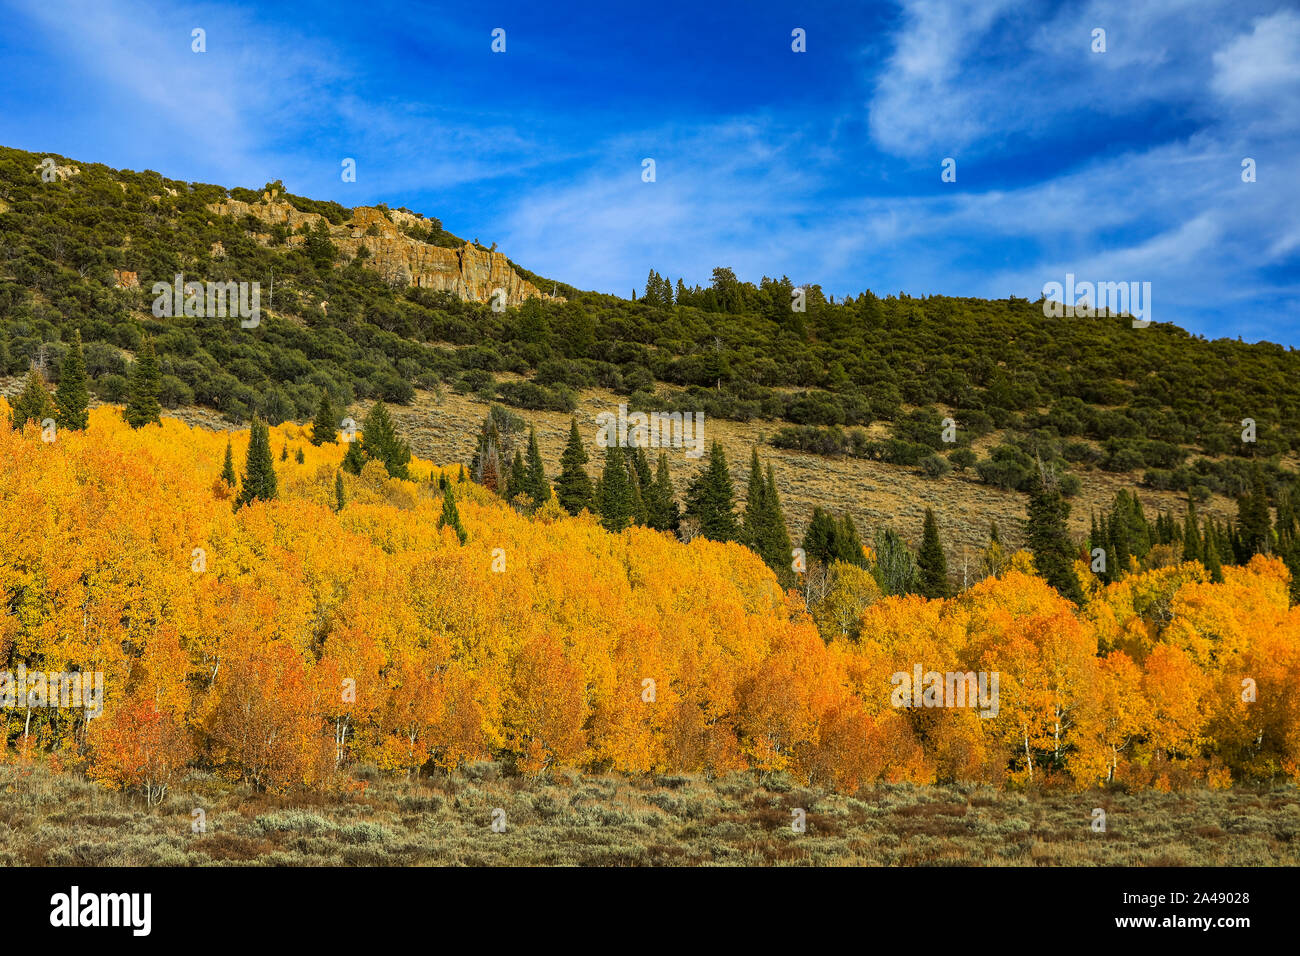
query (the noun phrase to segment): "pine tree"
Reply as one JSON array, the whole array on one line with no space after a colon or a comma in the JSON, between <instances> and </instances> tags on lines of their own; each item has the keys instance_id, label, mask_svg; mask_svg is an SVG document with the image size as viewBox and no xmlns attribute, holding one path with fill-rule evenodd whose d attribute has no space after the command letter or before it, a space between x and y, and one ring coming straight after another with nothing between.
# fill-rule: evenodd
<instances>
[{"instance_id":1,"label":"pine tree","mask_svg":"<svg viewBox=\"0 0 1300 956\"><path fill-rule=\"evenodd\" d=\"M918 576L917 585L918 591L922 596L933 599L948 597L948 588L946 559L940 538L936 520L931 509L926 507L923 528L923 541L917 557Z\"/></svg>"},{"instance_id":2,"label":"pine tree","mask_svg":"<svg viewBox=\"0 0 1300 956\"><path fill-rule=\"evenodd\" d=\"M1254 554L1267 553L1272 550L1272 522L1267 491L1261 467L1254 465L1250 492L1238 499L1238 535L1240 555L1238 562L1245 565Z\"/></svg>"},{"instance_id":3,"label":"pine tree","mask_svg":"<svg viewBox=\"0 0 1300 956\"><path fill-rule=\"evenodd\" d=\"M619 533L634 521L634 501L630 474L624 460L623 449L615 444L606 449L604 468L599 482L596 499L596 507L601 519L602 526L612 533Z\"/></svg>"},{"instance_id":4,"label":"pine tree","mask_svg":"<svg viewBox=\"0 0 1300 956\"><path fill-rule=\"evenodd\" d=\"M766 522L770 516L766 503L767 487L764 480L756 446L751 449L751 461L742 522L742 541L757 553L761 553L761 546L766 534Z\"/></svg>"},{"instance_id":5,"label":"pine tree","mask_svg":"<svg viewBox=\"0 0 1300 956\"><path fill-rule=\"evenodd\" d=\"M551 489L546 476L534 428L530 430L527 457L527 474L524 486L524 491L538 507L551 498Z\"/></svg>"},{"instance_id":6,"label":"pine tree","mask_svg":"<svg viewBox=\"0 0 1300 956\"><path fill-rule=\"evenodd\" d=\"M1033 554L1035 567L1044 580L1069 600L1082 604L1083 593L1072 566L1073 549L1068 536L1067 523L1070 507L1056 488L1046 486L1040 467L1031 472L1029 486L1028 524L1027 529L1030 549Z\"/></svg>"},{"instance_id":7,"label":"pine tree","mask_svg":"<svg viewBox=\"0 0 1300 956\"><path fill-rule=\"evenodd\" d=\"M353 440L347 443L348 448L342 461L342 468L351 474L360 476L365 463L365 456L362 451L360 441Z\"/></svg>"},{"instance_id":8,"label":"pine tree","mask_svg":"<svg viewBox=\"0 0 1300 956\"><path fill-rule=\"evenodd\" d=\"M1123 578L1128 572L1133 551L1132 547L1131 526L1126 492L1121 491L1116 494L1110 518L1105 521L1106 536L1110 546L1107 556L1107 582L1115 582Z\"/></svg>"},{"instance_id":9,"label":"pine tree","mask_svg":"<svg viewBox=\"0 0 1300 956\"><path fill-rule=\"evenodd\" d=\"M1207 535L1204 545L1204 565L1211 581L1220 584L1223 580L1222 566L1213 536Z\"/></svg>"},{"instance_id":10,"label":"pine tree","mask_svg":"<svg viewBox=\"0 0 1300 956\"><path fill-rule=\"evenodd\" d=\"M739 534L734 509L733 497L734 492L724 452L715 440L711 447L708 465L692 481L687 489L685 514L697 521L700 534L709 539L723 542L738 540Z\"/></svg>"},{"instance_id":11,"label":"pine tree","mask_svg":"<svg viewBox=\"0 0 1300 956\"><path fill-rule=\"evenodd\" d=\"M1284 555L1284 562L1288 569L1291 577L1290 586L1290 599L1292 604L1300 603L1300 537L1293 537L1289 539Z\"/></svg>"},{"instance_id":12,"label":"pine tree","mask_svg":"<svg viewBox=\"0 0 1300 956\"><path fill-rule=\"evenodd\" d=\"M525 486L527 482L527 473L521 452L516 451L506 483L504 496L507 501L513 501L516 496L525 493Z\"/></svg>"},{"instance_id":13,"label":"pine tree","mask_svg":"<svg viewBox=\"0 0 1300 956\"><path fill-rule=\"evenodd\" d=\"M23 390L15 400L11 410L11 421L14 428L20 431L27 422L33 421L40 425L48 418L55 418L57 414L55 405L49 394L43 377L38 368L32 368L29 372Z\"/></svg>"},{"instance_id":14,"label":"pine tree","mask_svg":"<svg viewBox=\"0 0 1300 956\"><path fill-rule=\"evenodd\" d=\"M834 549L833 560L840 561L859 567L865 568L868 564L862 540L850 515L845 513L835 525L834 538Z\"/></svg>"},{"instance_id":15,"label":"pine tree","mask_svg":"<svg viewBox=\"0 0 1300 956\"><path fill-rule=\"evenodd\" d=\"M815 561L827 566L833 561L836 550L836 524L832 516L818 506L814 510L804 536L803 548L809 561Z\"/></svg>"},{"instance_id":16,"label":"pine tree","mask_svg":"<svg viewBox=\"0 0 1300 956\"><path fill-rule=\"evenodd\" d=\"M161 389L161 373L151 338L145 338L131 370L128 389L128 401L124 414L125 420L134 428L139 428L151 423L160 423L161 407L158 400Z\"/></svg>"},{"instance_id":17,"label":"pine tree","mask_svg":"<svg viewBox=\"0 0 1300 956\"><path fill-rule=\"evenodd\" d=\"M228 436L228 439L221 477L229 487L233 489L235 487L237 479L233 463L233 455L231 441Z\"/></svg>"},{"instance_id":18,"label":"pine tree","mask_svg":"<svg viewBox=\"0 0 1300 956\"><path fill-rule=\"evenodd\" d=\"M83 430L87 427L89 398L86 369L82 348L81 331L76 330L69 350L63 361L56 393L56 404L59 412L57 420L60 427L71 430Z\"/></svg>"},{"instance_id":19,"label":"pine tree","mask_svg":"<svg viewBox=\"0 0 1300 956\"><path fill-rule=\"evenodd\" d=\"M295 453L295 459L296 463L300 465L305 464L305 457L302 448L298 448Z\"/></svg>"},{"instance_id":20,"label":"pine tree","mask_svg":"<svg viewBox=\"0 0 1300 956\"><path fill-rule=\"evenodd\" d=\"M236 509L255 500L272 500L278 496L277 480L273 464L267 424L258 418L254 418L251 426L250 440L241 490L235 501Z\"/></svg>"},{"instance_id":21,"label":"pine tree","mask_svg":"<svg viewBox=\"0 0 1300 956\"><path fill-rule=\"evenodd\" d=\"M1184 521L1183 542L1183 561L1201 561L1203 556L1201 546L1201 537L1194 499L1189 498Z\"/></svg>"},{"instance_id":22,"label":"pine tree","mask_svg":"<svg viewBox=\"0 0 1300 956\"><path fill-rule=\"evenodd\" d=\"M345 507L346 503L344 484L341 471L336 471L335 492L335 511L340 512Z\"/></svg>"},{"instance_id":23,"label":"pine tree","mask_svg":"<svg viewBox=\"0 0 1300 956\"><path fill-rule=\"evenodd\" d=\"M561 458L561 473L556 482L556 494L559 502L570 514L578 515L584 508L592 508L594 492L592 482L585 468L589 458L583 446L577 425L576 419L572 419L569 438Z\"/></svg>"},{"instance_id":24,"label":"pine tree","mask_svg":"<svg viewBox=\"0 0 1300 956\"><path fill-rule=\"evenodd\" d=\"M680 514L669 472L666 453L661 452L654 479L649 488L646 497L647 525L655 530L677 532L680 524Z\"/></svg>"},{"instance_id":25,"label":"pine tree","mask_svg":"<svg viewBox=\"0 0 1300 956\"><path fill-rule=\"evenodd\" d=\"M454 497L450 488L444 492L442 512L438 522L438 528L451 527L457 535L459 542L463 545L467 539L467 534L461 523Z\"/></svg>"},{"instance_id":26,"label":"pine tree","mask_svg":"<svg viewBox=\"0 0 1300 956\"><path fill-rule=\"evenodd\" d=\"M902 595L914 593L916 585L916 568L915 559L907 545L891 526L877 528L875 539L876 562L871 572L884 595Z\"/></svg>"},{"instance_id":27,"label":"pine tree","mask_svg":"<svg viewBox=\"0 0 1300 956\"><path fill-rule=\"evenodd\" d=\"M784 587L791 585L794 579L790 558L791 554L790 541L781 508L771 465L768 466L765 479L754 447L752 454L742 532L745 544L761 556L767 566L774 571Z\"/></svg>"},{"instance_id":28,"label":"pine tree","mask_svg":"<svg viewBox=\"0 0 1300 956\"><path fill-rule=\"evenodd\" d=\"M627 469L632 506L632 524L645 527L648 523L648 508L642 488L649 485L649 470L643 449L639 448L634 452L624 452L623 458ZM647 479L644 485L642 477L643 472Z\"/></svg>"},{"instance_id":29,"label":"pine tree","mask_svg":"<svg viewBox=\"0 0 1300 956\"><path fill-rule=\"evenodd\" d=\"M367 415L362 427L361 451L365 456L382 462L391 477L405 479L409 478L409 463L411 456L410 447L399 438L391 418L383 402L376 401Z\"/></svg>"},{"instance_id":30,"label":"pine tree","mask_svg":"<svg viewBox=\"0 0 1300 956\"><path fill-rule=\"evenodd\" d=\"M289 453L287 445L287 438L283 445L282 449L282 453L280 457L281 462L286 462L289 458Z\"/></svg>"},{"instance_id":31,"label":"pine tree","mask_svg":"<svg viewBox=\"0 0 1300 956\"><path fill-rule=\"evenodd\" d=\"M791 541L776 484L772 466L769 462L766 471L766 505L769 510L768 526L765 543L760 553L769 567L776 571L779 579L786 584L793 584L794 574L791 565L792 548Z\"/></svg>"},{"instance_id":32,"label":"pine tree","mask_svg":"<svg viewBox=\"0 0 1300 956\"><path fill-rule=\"evenodd\" d=\"M322 389L321 398L312 426L310 440L313 445L318 446L329 443L333 443L336 439L335 413L327 390Z\"/></svg>"}]
</instances>

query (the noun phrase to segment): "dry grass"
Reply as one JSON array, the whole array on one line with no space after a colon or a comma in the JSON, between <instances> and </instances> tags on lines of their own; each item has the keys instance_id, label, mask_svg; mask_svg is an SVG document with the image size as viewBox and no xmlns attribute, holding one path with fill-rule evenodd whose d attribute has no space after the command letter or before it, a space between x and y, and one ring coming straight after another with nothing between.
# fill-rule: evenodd
<instances>
[{"instance_id":1,"label":"dry grass","mask_svg":"<svg viewBox=\"0 0 1300 956\"><path fill-rule=\"evenodd\" d=\"M950 572L959 580L964 556L975 570L993 520L1013 543L1020 543L1027 499L1023 494L1000 490L983 483L970 471L935 480L923 476L915 469L847 457L832 458L775 448L765 443L784 423L765 419L744 423L710 418L705 420L705 438L723 446L736 485L738 500L743 502L752 447L758 443L761 460L773 466L793 538L800 539L815 506L851 515L866 535L877 525L891 523L914 544L919 544L925 507L933 508L945 538ZM476 436L489 406L475 398L448 391L440 398L422 391L411 406L394 408L394 415L418 455L437 462L470 461ZM1071 531L1080 537L1088 533L1090 511L1108 510L1117 490L1138 488L1141 473L1115 474L1094 469L1080 473L1083 489L1072 502ZM567 413L515 410L535 427L548 474L558 475L560 455L567 439L570 417ZM610 391L596 390L582 393L575 415L591 453L595 441L597 413L615 411L624 398ZM1170 509L1180 517L1185 507L1185 495L1141 489L1137 492L1152 520L1159 510ZM669 469L680 500L701 462L670 449ZM1236 514L1235 501L1215 495L1198 510L1224 519ZM1002 438L988 435L974 446L982 458ZM883 435L886 428L878 423L870 429Z\"/></svg>"},{"instance_id":2,"label":"dry grass","mask_svg":"<svg viewBox=\"0 0 1300 956\"><path fill-rule=\"evenodd\" d=\"M738 774L711 781L695 777L632 777L562 773L544 781L502 776L494 764L479 764L453 777L407 781L363 772L365 791L347 795L311 794L285 796L258 794L206 775L191 775L154 811L129 795L111 793L72 774L53 774L39 766L0 766L0 865L565 865L1172 866L1185 865L1292 866L1300 863L1300 792L1293 786L1257 791L1193 791L1178 793L1019 793L979 787L882 786L850 797L797 786L777 775L760 784L754 776ZM1091 831L1092 809L1107 810L1107 832ZM806 833L795 833L790 826L796 807L806 811ZM491 831L496 808L506 811L506 832ZM192 830L195 808L206 813L206 832Z\"/></svg>"}]
</instances>

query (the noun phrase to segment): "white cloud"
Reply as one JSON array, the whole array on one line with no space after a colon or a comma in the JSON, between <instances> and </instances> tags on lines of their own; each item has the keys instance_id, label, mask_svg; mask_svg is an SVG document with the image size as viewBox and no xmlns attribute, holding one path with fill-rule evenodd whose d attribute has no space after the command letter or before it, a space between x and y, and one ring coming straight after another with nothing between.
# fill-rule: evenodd
<instances>
[{"instance_id":1,"label":"white cloud","mask_svg":"<svg viewBox=\"0 0 1300 956\"><path fill-rule=\"evenodd\" d=\"M1251 32L1238 36L1213 55L1214 73L1211 86L1219 96L1230 99L1239 99L1268 96L1289 88L1293 91L1300 83L1300 15L1290 10L1282 10L1270 16L1256 19Z\"/></svg>"}]
</instances>

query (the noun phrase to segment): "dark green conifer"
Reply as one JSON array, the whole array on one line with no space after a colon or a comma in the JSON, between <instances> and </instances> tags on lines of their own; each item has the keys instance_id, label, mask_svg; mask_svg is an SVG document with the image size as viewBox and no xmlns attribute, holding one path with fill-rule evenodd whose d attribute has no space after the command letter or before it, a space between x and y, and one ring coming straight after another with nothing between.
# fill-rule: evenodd
<instances>
[{"instance_id":1,"label":"dark green conifer","mask_svg":"<svg viewBox=\"0 0 1300 956\"><path fill-rule=\"evenodd\" d=\"M708 465L692 480L687 490L685 514L697 521L700 535L712 540L725 542L738 540L739 534L734 508L734 490L723 450L716 441L711 446Z\"/></svg>"},{"instance_id":2,"label":"dark green conifer","mask_svg":"<svg viewBox=\"0 0 1300 956\"><path fill-rule=\"evenodd\" d=\"M313 423L310 438L312 444L318 446L329 443L333 443L336 439L337 431L335 420L335 413L327 390L322 389L321 397Z\"/></svg>"},{"instance_id":3,"label":"dark green conifer","mask_svg":"<svg viewBox=\"0 0 1300 956\"><path fill-rule=\"evenodd\" d=\"M571 514L576 515L586 508L592 508L594 492L593 485L585 467L589 459L579 435L576 419L572 419L569 438L561 458L561 472L556 483L556 493L559 503Z\"/></svg>"},{"instance_id":4,"label":"dark green conifer","mask_svg":"<svg viewBox=\"0 0 1300 956\"><path fill-rule=\"evenodd\" d=\"M1052 586L1068 599L1077 603L1083 603L1083 593L1073 569L1074 549L1068 536L1067 523L1070 507L1054 486L1045 484L1042 468L1035 468L1030 474L1027 534L1036 570Z\"/></svg>"},{"instance_id":5,"label":"dark green conifer","mask_svg":"<svg viewBox=\"0 0 1300 956\"><path fill-rule=\"evenodd\" d=\"M451 527L457 535L459 542L463 545L467 539L467 534L461 523L453 494L450 488L444 491L442 512L438 524L438 528Z\"/></svg>"},{"instance_id":6,"label":"dark green conifer","mask_svg":"<svg viewBox=\"0 0 1300 956\"><path fill-rule=\"evenodd\" d=\"M87 427L89 398L86 368L82 348L81 333L77 330L60 369L60 377L56 392L57 420L60 427L71 430L83 430Z\"/></svg>"},{"instance_id":7,"label":"dark green conifer","mask_svg":"<svg viewBox=\"0 0 1300 956\"><path fill-rule=\"evenodd\" d=\"M256 500L274 500L278 495L277 480L273 464L267 423L258 418L254 418L250 429L250 440L241 489L235 501L235 509Z\"/></svg>"},{"instance_id":8,"label":"dark green conifer","mask_svg":"<svg viewBox=\"0 0 1300 956\"><path fill-rule=\"evenodd\" d=\"M128 401L124 414L125 419L132 428L139 428L151 423L160 423L161 408L158 399L161 389L161 371L151 339L145 338L132 366L128 385Z\"/></svg>"},{"instance_id":9,"label":"dark green conifer","mask_svg":"<svg viewBox=\"0 0 1300 956\"><path fill-rule=\"evenodd\" d=\"M923 596L931 599L948 597L948 587L946 559L940 538L936 520L932 510L927 507L925 512L922 544L917 557L918 578L917 583L918 592Z\"/></svg>"}]
</instances>

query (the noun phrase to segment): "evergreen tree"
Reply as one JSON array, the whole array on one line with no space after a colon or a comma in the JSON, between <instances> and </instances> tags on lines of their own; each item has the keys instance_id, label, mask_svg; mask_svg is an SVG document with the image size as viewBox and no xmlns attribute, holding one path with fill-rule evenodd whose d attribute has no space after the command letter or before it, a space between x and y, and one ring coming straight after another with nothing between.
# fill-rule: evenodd
<instances>
[{"instance_id":1,"label":"evergreen tree","mask_svg":"<svg viewBox=\"0 0 1300 956\"><path fill-rule=\"evenodd\" d=\"M411 456L409 445L398 437L394 424L383 401L375 401L362 425L361 451L365 456L382 462L391 477L405 479L409 478L409 463Z\"/></svg>"},{"instance_id":2,"label":"evergreen tree","mask_svg":"<svg viewBox=\"0 0 1300 956\"><path fill-rule=\"evenodd\" d=\"M637 448L636 452L625 452L623 457L628 473L630 491L632 503L632 524L645 527L648 523L648 508L642 488L649 485L649 471L643 448ZM647 479L644 485L642 479L643 472Z\"/></svg>"},{"instance_id":3,"label":"evergreen tree","mask_svg":"<svg viewBox=\"0 0 1300 956\"><path fill-rule=\"evenodd\" d=\"M57 420L60 427L71 430L83 430L87 427L89 398L86 368L82 348L81 331L76 330L69 350L61 366L60 377L56 392Z\"/></svg>"},{"instance_id":4,"label":"evergreen tree","mask_svg":"<svg viewBox=\"0 0 1300 956\"><path fill-rule=\"evenodd\" d=\"M948 587L946 559L940 538L936 520L931 509L927 507L925 513L922 545L917 557L918 576L917 583L918 592L929 599L948 597Z\"/></svg>"},{"instance_id":5,"label":"evergreen tree","mask_svg":"<svg viewBox=\"0 0 1300 956\"><path fill-rule=\"evenodd\" d=\"M1073 548L1068 537L1067 524L1070 507L1056 488L1046 486L1041 468L1035 468L1030 474L1029 487L1028 524L1027 529L1030 548L1037 572L1066 598L1076 603L1083 603L1083 593L1073 569Z\"/></svg>"},{"instance_id":6,"label":"evergreen tree","mask_svg":"<svg viewBox=\"0 0 1300 956\"><path fill-rule=\"evenodd\" d=\"M828 566L833 562L836 551L836 524L833 518L818 505L814 510L804 536L803 547L807 559Z\"/></svg>"},{"instance_id":7,"label":"evergreen tree","mask_svg":"<svg viewBox=\"0 0 1300 956\"><path fill-rule=\"evenodd\" d=\"M296 463L300 465L305 464L305 457L302 449L298 448L295 453L295 459Z\"/></svg>"},{"instance_id":8,"label":"evergreen tree","mask_svg":"<svg viewBox=\"0 0 1300 956\"><path fill-rule=\"evenodd\" d=\"M990 544L995 544L1000 545L1001 543L999 529L996 521L992 521L990 527L990 533L989 538Z\"/></svg>"},{"instance_id":9,"label":"evergreen tree","mask_svg":"<svg viewBox=\"0 0 1300 956\"><path fill-rule=\"evenodd\" d=\"M327 390L322 389L321 397L313 423L310 438L311 443L316 446L335 442L337 431L335 423L335 413Z\"/></svg>"},{"instance_id":10,"label":"evergreen tree","mask_svg":"<svg viewBox=\"0 0 1300 956\"><path fill-rule=\"evenodd\" d=\"M1238 499L1238 535L1240 555L1237 562L1245 565L1253 555L1271 552L1272 522L1267 491L1261 467L1254 465L1250 492Z\"/></svg>"},{"instance_id":11,"label":"evergreen tree","mask_svg":"<svg viewBox=\"0 0 1300 956\"><path fill-rule=\"evenodd\" d=\"M509 501L513 501L517 495L524 494L527 481L527 472L521 452L516 451L506 483L504 497Z\"/></svg>"},{"instance_id":12,"label":"evergreen tree","mask_svg":"<svg viewBox=\"0 0 1300 956\"><path fill-rule=\"evenodd\" d=\"M612 533L619 533L634 521L634 503L631 479L624 457L623 449L615 444L606 449L604 468L597 488L596 503L602 526Z\"/></svg>"},{"instance_id":13,"label":"evergreen tree","mask_svg":"<svg viewBox=\"0 0 1300 956\"><path fill-rule=\"evenodd\" d=\"M916 568L915 559L907 545L892 527L886 526L877 529L875 537L876 562L871 572L884 595L902 595L914 593L916 585Z\"/></svg>"},{"instance_id":14,"label":"evergreen tree","mask_svg":"<svg viewBox=\"0 0 1300 956\"><path fill-rule=\"evenodd\" d=\"M23 390L15 400L11 410L11 421L14 428L20 430L31 420L40 425L48 418L56 418L57 410L50 396L42 374L38 369L32 368L29 372Z\"/></svg>"},{"instance_id":15,"label":"evergreen tree","mask_svg":"<svg viewBox=\"0 0 1300 956\"><path fill-rule=\"evenodd\" d=\"M739 536L733 501L733 488L724 452L715 440L711 447L708 465L693 480L687 488L685 514L697 520L700 535L715 541L736 541Z\"/></svg>"},{"instance_id":16,"label":"evergreen tree","mask_svg":"<svg viewBox=\"0 0 1300 956\"><path fill-rule=\"evenodd\" d=\"M348 448L342 461L342 468L351 474L360 476L365 463L365 456L361 449L361 442L354 440L347 443Z\"/></svg>"},{"instance_id":17,"label":"evergreen tree","mask_svg":"<svg viewBox=\"0 0 1300 956\"><path fill-rule=\"evenodd\" d=\"M444 492L442 512L438 522L438 528L451 527L457 535L459 542L463 545L467 539L467 534L461 523L454 497L450 488Z\"/></svg>"},{"instance_id":18,"label":"evergreen tree","mask_svg":"<svg viewBox=\"0 0 1300 956\"><path fill-rule=\"evenodd\" d=\"M151 339L145 338L131 370L128 389L128 401L124 415L126 421L135 429L151 423L160 423L161 408L158 399L161 389L161 371Z\"/></svg>"},{"instance_id":19,"label":"evergreen tree","mask_svg":"<svg viewBox=\"0 0 1300 956\"><path fill-rule=\"evenodd\" d=\"M835 527L833 561L841 561L859 567L866 568L868 564L864 549L864 544L850 515L846 513L841 518Z\"/></svg>"},{"instance_id":20,"label":"evergreen tree","mask_svg":"<svg viewBox=\"0 0 1300 956\"><path fill-rule=\"evenodd\" d=\"M765 523L770 515L766 503L766 495L767 489L757 452L757 445L751 448L751 460L742 525L741 541L757 553L761 553L761 545L766 533Z\"/></svg>"},{"instance_id":21,"label":"evergreen tree","mask_svg":"<svg viewBox=\"0 0 1300 956\"><path fill-rule=\"evenodd\" d=\"M791 564L792 552L791 541L775 480L772 466L769 462L766 471L766 505L769 510L766 535L760 554L768 565L777 573L778 578L785 586L793 585L795 577Z\"/></svg>"},{"instance_id":22,"label":"evergreen tree","mask_svg":"<svg viewBox=\"0 0 1300 956\"><path fill-rule=\"evenodd\" d=\"M1218 583L1223 581L1222 565L1219 557L1219 553L1213 536L1207 535L1204 545L1204 564L1211 581Z\"/></svg>"},{"instance_id":23,"label":"evergreen tree","mask_svg":"<svg viewBox=\"0 0 1300 956\"><path fill-rule=\"evenodd\" d=\"M233 455L231 441L228 436L228 439L221 477L229 487L233 489L235 487L237 479L233 463Z\"/></svg>"},{"instance_id":24,"label":"evergreen tree","mask_svg":"<svg viewBox=\"0 0 1300 956\"><path fill-rule=\"evenodd\" d=\"M527 456L527 474L524 486L524 492L539 506L551 498L551 488L546 477L534 427L530 431Z\"/></svg>"},{"instance_id":25,"label":"evergreen tree","mask_svg":"<svg viewBox=\"0 0 1300 956\"><path fill-rule=\"evenodd\" d=\"M339 512L345 507L346 503L344 484L341 471L336 471L335 492L335 511Z\"/></svg>"},{"instance_id":26,"label":"evergreen tree","mask_svg":"<svg viewBox=\"0 0 1300 956\"><path fill-rule=\"evenodd\" d=\"M288 461L289 455L287 444L287 438L283 445L282 449L282 453L280 457L281 462L285 462Z\"/></svg>"},{"instance_id":27,"label":"evergreen tree","mask_svg":"<svg viewBox=\"0 0 1300 956\"><path fill-rule=\"evenodd\" d=\"M571 515L576 515L584 509L593 507L593 486L585 467L589 459L581 440L576 420L572 418L569 438L561 458L561 473L556 482L556 494L559 502Z\"/></svg>"},{"instance_id":28,"label":"evergreen tree","mask_svg":"<svg viewBox=\"0 0 1300 956\"><path fill-rule=\"evenodd\" d=\"M1290 599L1292 604L1300 603L1300 537L1291 537L1288 542L1287 548L1284 553L1284 561L1290 573Z\"/></svg>"},{"instance_id":29,"label":"evergreen tree","mask_svg":"<svg viewBox=\"0 0 1300 956\"><path fill-rule=\"evenodd\" d=\"M1184 521L1183 538L1183 561L1201 561L1203 557L1201 546L1201 537L1194 499L1189 497Z\"/></svg>"},{"instance_id":30,"label":"evergreen tree","mask_svg":"<svg viewBox=\"0 0 1300 956\"><path fill-rule=\"evenodd\" d=\"M241 490L235 501L235 509L256 500L272 500L278 496L277 480L273 465L268 427L266 423L258 418L254 418L251 426L250 440Z\"/></svg>"},{"instance_id":31,"label":"evergreen tree","mask_svg":"<svg viewBox=\"0 0 1300 956\"><path fill-rule=\"evenodd\" d=\"M765 478L755 448L752 452L742 530L744 543L762 557L766 565L774 571L783 586L790 586L794 579L791 563L791 545L775 484L774 474L769 464Z\"/></svg>"},{"instance_id":32,"label":"evergreen tree","mask_svg":"<svg viewBox=\"0 0 1300 956\"><path fill-rule=\"evenodd\" d=\"M658 462L655 476L645 495L648 526L656 530L677 533L680 523L680 514L669 472L666 453L661 452Z\"/></svg>"},{"instance_id":33,"label":"evergreen tree","mask_svg":"<svg viewBox=\"0 0 1300 956\"><path fill-rule=\"evenodd\" d=\"M1106 522L1106 535L1111 547L1107 555L1107 582L1117 582L1128 573L1132 554L1131 545L1131 526L1127 504L1127 495L1123 490L1116 495L1111 516Z\"/></svg>"}]
</instances>

